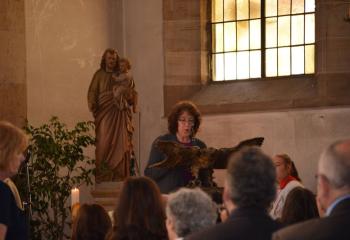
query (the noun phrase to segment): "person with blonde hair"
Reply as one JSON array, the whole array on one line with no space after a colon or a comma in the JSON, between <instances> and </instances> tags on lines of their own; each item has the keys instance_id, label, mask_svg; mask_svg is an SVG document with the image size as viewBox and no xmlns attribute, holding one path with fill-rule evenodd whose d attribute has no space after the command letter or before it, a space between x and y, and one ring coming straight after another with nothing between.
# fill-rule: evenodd
<instances>
[{"instance_id":1,"label":"person with blonde hair","mask_svg":"<svg viewBox=\"0 0 350 240\"><path fill-rule=\"evenodd\" d=\"M25 158L23 153L27 147L28 143L27 137L22 130L8 122L1 121L0 124L0 214L0 240L7 239L5 240L14 239L19 240L28 239L27 232L27 228L25 214L17 205L15 198L9 186L4 181L4 180L17 174L20 165L24 160Z\"/></svg>"}]
</instances>

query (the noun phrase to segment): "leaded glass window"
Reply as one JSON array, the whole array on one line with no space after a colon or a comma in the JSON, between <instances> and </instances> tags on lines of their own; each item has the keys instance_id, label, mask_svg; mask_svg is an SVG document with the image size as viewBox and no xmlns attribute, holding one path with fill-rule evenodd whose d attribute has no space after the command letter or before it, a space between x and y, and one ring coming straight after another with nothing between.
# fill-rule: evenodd
<instances>
[{"instance_id":1,"label":"leaded glass window","mask_svg":"<svg viewBox=\"0 0 350 240\"><path fill-rule=\"evenodd\" d=\"M313 74L315 71L315 0L212 0L212 52L211 56L212 78L215 81L244 79L282 76L306 74Z\"/></svg>"}]
</instances>

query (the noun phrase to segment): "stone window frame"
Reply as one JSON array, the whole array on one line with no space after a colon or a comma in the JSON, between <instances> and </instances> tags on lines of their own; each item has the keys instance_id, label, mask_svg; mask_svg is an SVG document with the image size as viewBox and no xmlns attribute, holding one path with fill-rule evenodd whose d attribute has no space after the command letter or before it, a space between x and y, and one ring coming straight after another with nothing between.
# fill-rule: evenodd
<instances>
[{"instance_id":1,"label":"stone window frame","mask_svg":"<svg viewBox=\"0 0 350 240\"><path fill-rule=\"evenodd\" d=\"M210 25L210 0L163 0L163 22L165 70L164 93L164 114L169 113L171 106L180 100L190 100L197 104L203 114L223 114L262 111L284 110L300 108L310 108L349 105L350 101L348 92L350 85L348 79L350 74L342 72L329 72L325 71L323 51L327 44L327 35L324 28L327 23L321 16L327 12L327 5L316 0L315 21L315 74L243 80L226 82L211 82L209 72L209 52L210 43L207 29Z\"/></svg>"}]
</instances>

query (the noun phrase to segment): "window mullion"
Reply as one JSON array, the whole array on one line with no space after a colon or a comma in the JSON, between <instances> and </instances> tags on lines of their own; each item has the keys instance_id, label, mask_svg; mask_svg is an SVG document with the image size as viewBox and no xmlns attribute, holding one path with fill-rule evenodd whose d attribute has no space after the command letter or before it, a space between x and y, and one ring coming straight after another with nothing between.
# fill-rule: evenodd
<instances>
[{"instance_id":1,"label":"window mullion","mask_svg":"<svg viewBox=\"0 0 350 240\"><path fill-rule=\"evenodd\" d=\"M278 11L279 3L277 0L277 11L276 15L277 27L277 33L276 46L277 62L277 75L278 77L280 72L279 71L279 34L280 36L279 31L279 18Z\"/></svg>"},{"instance_id":2,"label":"window mullion","mask_svg":"<svg viewBox=\"0 0 350 240\"><path fill-rule=\"evenodd\" d=\"M292 1L290 1L290 9L289 7L290 11L289 9L290 19L290 40L289 44L290 50L290 75L292 75Z\"/></svg>"},{"instance_id":3,"label":"window mullion","mask_svg":"<svg viewBox=\"0 0 350 240\"><path fill-rule=\"evenodd\" d=\"M304 70L303 74L305 74L306 70L306 60L305 56L306 50L306 27L305 29L306 23L305 24L306 15L306 11L305 13L306 7L306 1L304 1L304 15L303 13L304 17L304 41L303 43L304 47Z\"/></svg>"},{"instance_id":4,"label":"window mullion","mask_svg":"<svg viewBox=\"0 0 350 240\"><path fill-rule=\"evenodd\" d=\"M238 22L237 18L238 14L237 1L235 1L235 27L236 25L235 30L236 44L235 53L236 51L235 58L236 59L235 63L236 67L235 65L236 72L235 70L235 80L237 80L238 76Z\"/></svg>"},{"instance_id":5,"label":"window mullion","mask_svg":"<svg viewBox=\"0 0 350 240\"><path fill-rule=\"evenodd\" d=\"M223 63L224 67L223 78L224 82L226 79L226 73L225 75L226 70L225 53L225 10L223 6L222 12L222 16L223 22L222 21L223 37L222 35L223 39L223 50L222 48L223 52L222 54L223 56ZM222 5L225 6L225 0L222 0Z\"/></svg>"},{"instance_id":6,"label":"window mullion","mask_svg":"<svg viewBox=\"0 0 350 240\"><path fill-rule=\"evenodd\" d=\"M265 61L266 47L266 36L265 38L266 32L266 28L265 9L265 0L262 0L261 3L261 9L260 7L261 13L260 12L261 18L261 76L262 78L266 77Z\"/></svg>"},{"instance_id":7,"label":"window mullion","mask_svg":"<svg viewBox=\"0 0 350 240\"><path fill-rule=\"evenodd\" d=\"M250 62L251 52L251 48L250 44L251 40L250 32L252 31L250 31L251 25L250 27L251 23L251 14L250 1L248 1L248 59L249 59L248 63L249 67L248 66L249 76L249 80L251 77L251 66Z\"/></svg>"}]
</instances>

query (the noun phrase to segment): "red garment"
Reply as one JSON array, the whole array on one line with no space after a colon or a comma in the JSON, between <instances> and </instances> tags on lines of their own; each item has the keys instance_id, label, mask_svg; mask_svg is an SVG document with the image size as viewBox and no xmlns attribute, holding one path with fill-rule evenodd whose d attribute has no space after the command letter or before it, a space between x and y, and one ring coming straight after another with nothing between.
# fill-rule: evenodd
<instances>
[{"instance_id":1,"label":"red garment","mask_svg":"<svg viewBox=\"0 0 350 240\"><path fill-rule=\"evenodd\" d=\"M296 178L290 175L288 175L288 176L281 180L279 184L280 189L282 190L290 181L297 180Z\"/></svg>"}]
</instances>

